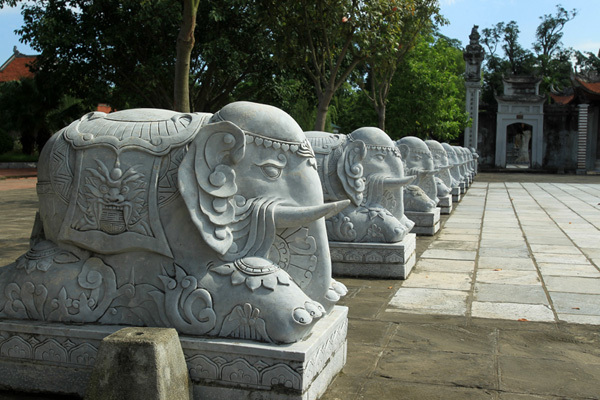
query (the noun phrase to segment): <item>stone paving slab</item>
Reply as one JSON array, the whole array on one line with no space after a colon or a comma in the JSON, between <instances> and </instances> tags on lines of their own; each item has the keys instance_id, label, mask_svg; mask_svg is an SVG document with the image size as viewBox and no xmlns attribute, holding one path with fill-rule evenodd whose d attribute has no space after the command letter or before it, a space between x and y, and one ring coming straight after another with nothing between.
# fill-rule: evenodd
<instances>
[{"instance_id":1,"label":"stone paving slab","mask_svg":"<svg viewBox=\"0 0 600 400\"><path fill-rule=\"evenodd\" d=\"M487 269L517 270L536 270L535 264L531 258L518 258L496 257L488 257L480 256L478 260L478 270Z\"/></svg>"},{"instance_id":2,"label":"stone paving slab","mask_svg":"<svg viewBox=\"0 0 600 400\"><path fill-rule=\"evenodd\" d=\"M434 249L429 249L424 252L422 257L426 258L453 259L456 260L465 260L470 261L475 260L476 256L476 251L458 250Z\"/></svg>"},{"instance_id":3,"label":"stone paving slab","mask_svg":"<svg viewBox=\"0 0 600 400\"><path fill-rule=\"evenodd\" d=\"M528 304L543 304L548 305L549 303L546 293L540 285L524 285L508 284L486 283L476 283L474 289L474 301L485 302L517 303Z\"/></svg>"},{"instance_id":4,"label":"stone paving slab","mask_svg":"<svg viewBox=\"0 0 600 400\"><path fill-rule=\"evenodd\" d=\"M600 278L600 271L590 263L586 264L581 264L571 265L565 264L543 263L536 263L541 272L543 276L570 276L581 277Z\"/></svg>"},{"instance_id":5,"label":"stone paving slab","mask_svg":"<svg viewBox=\"0 0 600 400\"><path fill-rule=\"evenodd\" d=\"M410 282L405 282L402 287L405 288L411 287L420 288L428 288L454 290L461 290L466 291L471 288L472 272L465 272L461 273L453 272L437 272L433 273L429 272L422 272L420 271L415 273L411 277Z\"/></svg>"},{"instance_id":6,"label":"stone paving slab","mask_svg":"<svg viewBox=\"0 0 600 400\"><path fill-rule=\"evenodd\" d=\"M404 287L398 291L390 301L389 306L385 311L394 312L402 312L424 314L465 315L467 310L467 299L469 295L468 291L447 290L443 290L427 288L418 288Z\"/></svg>"},{"instance_id":7,"label":"stone paving slab","mask_svg":"<svg viewBox=\"0 0 600 400\"><path fill-rule=\"evenodd\" d=\"M530 321L555 322L555 318L551 308L546 305L521 303L503 302L484 302L474 301L472 305L471 315L474 317L496 319L508 319Z\"/></svg>"},{"instance_id":8,"label":"stone paving slab","mask_svg":"<svg viewBox=\"0 0 600 400\"><path fill-rule=\"evenodd\" d=\"M600 183L581 185L570 183L541 184L532 182L495 182L478 185L478 196L474 196L468 191L443 226L440 236L425 249L417 263L413 275L400 287L388 306L387 311L422 312L448 315L454 310L457 314L483 318L557 322L562 321L596 324L599 316L593 304L600 304L600 270L596 260L600 259L600 231L594 222L599 210L596 195L600 194ZM467 291L469 295L463 305L464 294L452 293L447 303L440 305L432 304L438 297L434 290L441 290L445 295L451 290ZM470 228L468 243L453 239L453 235L466 234L460 230ZM442 268L435 267L435 259L454 262ZM447 282L453 273L462 278L452 283ZM481 224L478 233L471 231L479 220ZM583 307L573 306L574 302L581 302ZM473 287L467 288L470 277ZM473 274L468 275L471 265ZM437 270L439 277L432 276Z\"/></svg>"}]
</instances>

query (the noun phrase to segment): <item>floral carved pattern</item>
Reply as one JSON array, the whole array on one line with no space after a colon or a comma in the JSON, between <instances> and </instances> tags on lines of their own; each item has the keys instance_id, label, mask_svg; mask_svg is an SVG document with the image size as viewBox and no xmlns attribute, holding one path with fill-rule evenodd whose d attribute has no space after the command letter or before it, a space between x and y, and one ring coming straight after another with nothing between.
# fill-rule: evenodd
<instances>
[{"instance_id":1,"label":"floral carved pattern","mask_svg":"<svg viewBox=\"0 0 600 400\"><path fill-rule=\"evenodd\" d=\"M318 261L316 254L317 250L316 239L308 234L308 228L297 228L287 229L277 235L273 244L270 249L269 258L277 265L288 273L289 273L300 288L304 288L310 283L313 273L316 268Z\"/></svg>"},{"instance_id":2,"label":"floral carved pattern","mask_svg":"<svg viewBox=\"0 0 600 400\"><path fill-rule=\"evenodd\" d=\"M32 335L28 341L18 335L14 335L4 340L0 335L0 357L17 359L34 360L51 363L62 363L73 364L81 366L90 367L95 363L98 348L89 343L83 343L74 347L69 339L61 341L50 338L41 340Z\"/></svg>"}]
</instances>

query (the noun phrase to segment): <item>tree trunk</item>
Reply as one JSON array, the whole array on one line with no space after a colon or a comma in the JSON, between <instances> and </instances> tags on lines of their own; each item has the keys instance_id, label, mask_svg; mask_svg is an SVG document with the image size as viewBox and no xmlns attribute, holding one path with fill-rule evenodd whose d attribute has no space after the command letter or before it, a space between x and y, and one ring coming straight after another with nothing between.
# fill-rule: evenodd
<instances>
[{"instance_id":1,"label":"tree trunk","mask_svg":"<svg viewBox=\"0 0 600 400\"><path fill-rule=\"evenodd\" d=\"M378 117L378 126L381 130L385 131L386 111L386 104L384 100L382 103L378 105L377 109Z\"/></svg>"},{"instance_id":2,"label":"tree trunk","mask_svg":"<svg viewBox=\"0 0 600 400\"><path fill-rule=\"evenodd\" d=\"M314 130L319 131L324 131L327 117L328 109L330 103L332 99L334 93L334 89L326 89L325 92L319 94L318 96L319 100L314 128Z\"/></svg>"},{"instance_id":3,"label":"tree trunk","mask_svg":"<svg viewBox=\"0 0 600 400\"><path fill-rule=\"evenodd\" d=\"M196 14L199 3L199 0L183 0L183 11L182 22L176 45L177 52L177 56L175 68L174 93L174 110L182 112L190 112L189 76L191 53L195 43L194 32L196 25Z\"/></svg>"}]
</instances>

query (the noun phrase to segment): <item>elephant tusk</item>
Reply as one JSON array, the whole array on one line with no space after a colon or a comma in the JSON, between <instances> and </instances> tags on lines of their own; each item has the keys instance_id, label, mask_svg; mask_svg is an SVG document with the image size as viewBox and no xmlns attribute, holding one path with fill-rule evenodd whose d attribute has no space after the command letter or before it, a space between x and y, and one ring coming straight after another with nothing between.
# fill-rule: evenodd
<instances>
[{"instance_id":1,"label":"elephant tusk","mask_svg":"<svg viewBox=\"0 0 600 400\"><path fill-rule=\"evenodd\" d=\"M275 210L274 217L277 228L287 228L304 226L323 217L327 218L335 215L345 208L350 204L350 200L346 199L340 201L313 206L291 206L279 205Z\"/></svg>"},{"instance_id":2,"label":"elephant tusk","mask_svg":"<svg viewBox=\"0 0 600 400\"><path fill-rule=\"evenodd\" d=\"M392 187L400 187L405 186L409 184L415 180L417 176L412 175L414 176L407 176L400 178L389 178L385 179L384 184L387 187L391 186Z\"/></svg>"},{"instance_id":3,"label":"elephant tusk","mask_svg":"<svg viewBox=\"0 0 600 400\"><path fill-rule=\"evenodd\" d=\"M424 170L423 173L424 175L429 176L437 174L440 170L438 169L435 169L431 170Z\"/></svg>"}]
</instances>

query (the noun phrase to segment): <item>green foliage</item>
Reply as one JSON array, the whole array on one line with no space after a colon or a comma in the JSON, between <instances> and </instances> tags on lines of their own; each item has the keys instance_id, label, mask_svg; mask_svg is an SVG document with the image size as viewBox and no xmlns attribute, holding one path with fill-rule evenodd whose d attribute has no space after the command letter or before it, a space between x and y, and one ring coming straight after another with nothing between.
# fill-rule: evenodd
<instances>
[{"instance_id":1,"label":"green foliage","mask_svg":"<svg viewBox=\"0 0 600 400\"><path fill-rule=\"evenodd\" d=\"M12 137L4 130L0 128L0 154L4 154L13 150L14 148L14 141Z\"/></svg>"},{"instance_id":2,"label":"green foliage","mask_svg":"<svg viewBox=\"0 0 600 400\"><path fill-rule=\"evenodd\" d=\"M5 153L0 153L0 162L37 162L39 158L39 154L37 152L27 155L28 154L23 154L21 150L18 146L18 142L17 141L13 150Z\"/></svg>"},{"instance_id":3,"label":"green foliage","mask_svg":"<svg viewBox=\"0 0 600 400\"><path fill-rule=\"evenodd\" d=\"M421 39L399 67L392 84L388 109L387 132L393 139L409 135L446 141L457 137L467 127L468 115L465 110L465 102L466 92L463 75L465 68L461 50L451 45L445 38L430 35Z\"/></svg>"},{"instance_id":4,"label":"green foliage","mask_svg":"<svg viewBox=\"0 0 600 400\"><path fill-rule=\"evenodd\" d=\"M173 104L177 38L182 19L182 6L179 0L140 1L136 0L73 0L51 1L38 0L23 3L24 27L19 31L24 41L41 53L38 62L39 68L52 75L63 92L93 103L105 102L118 109L137 107L173 108ZM232 92L244 80L260 81L269 78L271 51L269 47L271 40L251 2L236 0L213 2L206 0L199 3L198 13L202 18L195 31L195 46L192 51L190 70L190 94L192 111L214 111L231 101Z\"/></svg>"},{"instance_id":5,"label":"green foliage","mask_svg":"<svg viewBox=\"0 0 600 400\"><path fill-rule=\"evenodd\" d=\"M349 84L345 84L339 94L334 100L338 105L338 116L333 122L341 127L341 133L350 133L356 129L367 126L378 126L378 116L370 101L363 91L352 88Z\"/></svg>"},{"instance_id":6,"label":"green foliage","mask_svg":"<svg viewBox=\"0 0 600 400\"><path fill-rule=\"evenodd\" d=\"M19 132L23 153L28 155L40 150L52 134L91 109L81 101L56 91L54 85L46 80L47 76L43 73L39 73L34 79L25 79L3 83L0 87L0 120L3 124L2 128L7 131Z\"/></svg>"},{"instance_id":7,"label":"green foliage","mask_svg":"<svg viewBox=\"0 0 600 400\"><path fill-rule=\"evenodd\" d=\"M500 22L490 28L483 29L481 43L487 48L484 69L484 80L482 92L482 103L495 104L494 94L502 94L502 75L534 75L542 77L541 92L549 92L552 87L563 87L571 84L569 79L572 68L571 62L573 51L562 47L561 41L565 24L573 19L577 14L577 10L568 11L558 4L555 15L547 14L539 18L541 21L536 30L536 40L532 45L534 53L522 47L518 42L519 28L514 20L508 23ZM503 51L503 55L498 54L499 46Z\"/></svg>"},{"instance_id":8,"label":"green foliage","mask_svg":"<svg viewBox=\"0 0 600 400\"><path fill-rule=\"evenodd\" d=\"M315 129L322 130L326 121L326 117L331 100L359 63L376 54L399 52L397 37L402 27L401 20L403 15L413 13L416 0L375 0L366 2L351 0L329 0L316 2L307 0L261 0L260 3L268 16L265 22L277 45L274 53L275 59L282 68L306 75L313 85L318 104Z\"/></svg>"},{"instance_id":9,"label":"green foliage","mask_svg":"<svg viewBox=\"0 0 600 400\"><path fill-rule=\"evenodd\" d=\"M591 52L575 52L576 62L576 68L577 72L586 75L600 75L600 50L597 55L596 55Z\"/></svg>"},{"instance_id":10,"label":"green foliage","mask_svg":"<svg viewBox=\"0 0 600 400\"><path fill-rule=\"evenodd\" d=\"M388 30L380 44L380 48L368 55L365 61L365 73L355 75L355 80L362 89L378 114L378 126L385 131L387 98L389 93L391 83L397 68L407 54L413 47L421 35L429 34L434 27L435 23L442 24L446 22L440 14L439 4L437 0L415 0L401 9L396 6L397 20Z\"/></svg>"},{"instance_id":11,"label":"green foliage","mask_svg":"<svg viewBox=\"0 0 600 400\"><path fill-rule=\"evenodd\" d=\"M575 9L568 11L560 5L556 5L557 10L555 15L547 14L539 18L541 21L536 30L536 40L533 44L533 48L536 54L545 56L551 58L553 54L561 48L561 41L563 34L562 30L564 29L566 23L573 19L577 14L577 10Z\"/></svg>"}]
</instances>

